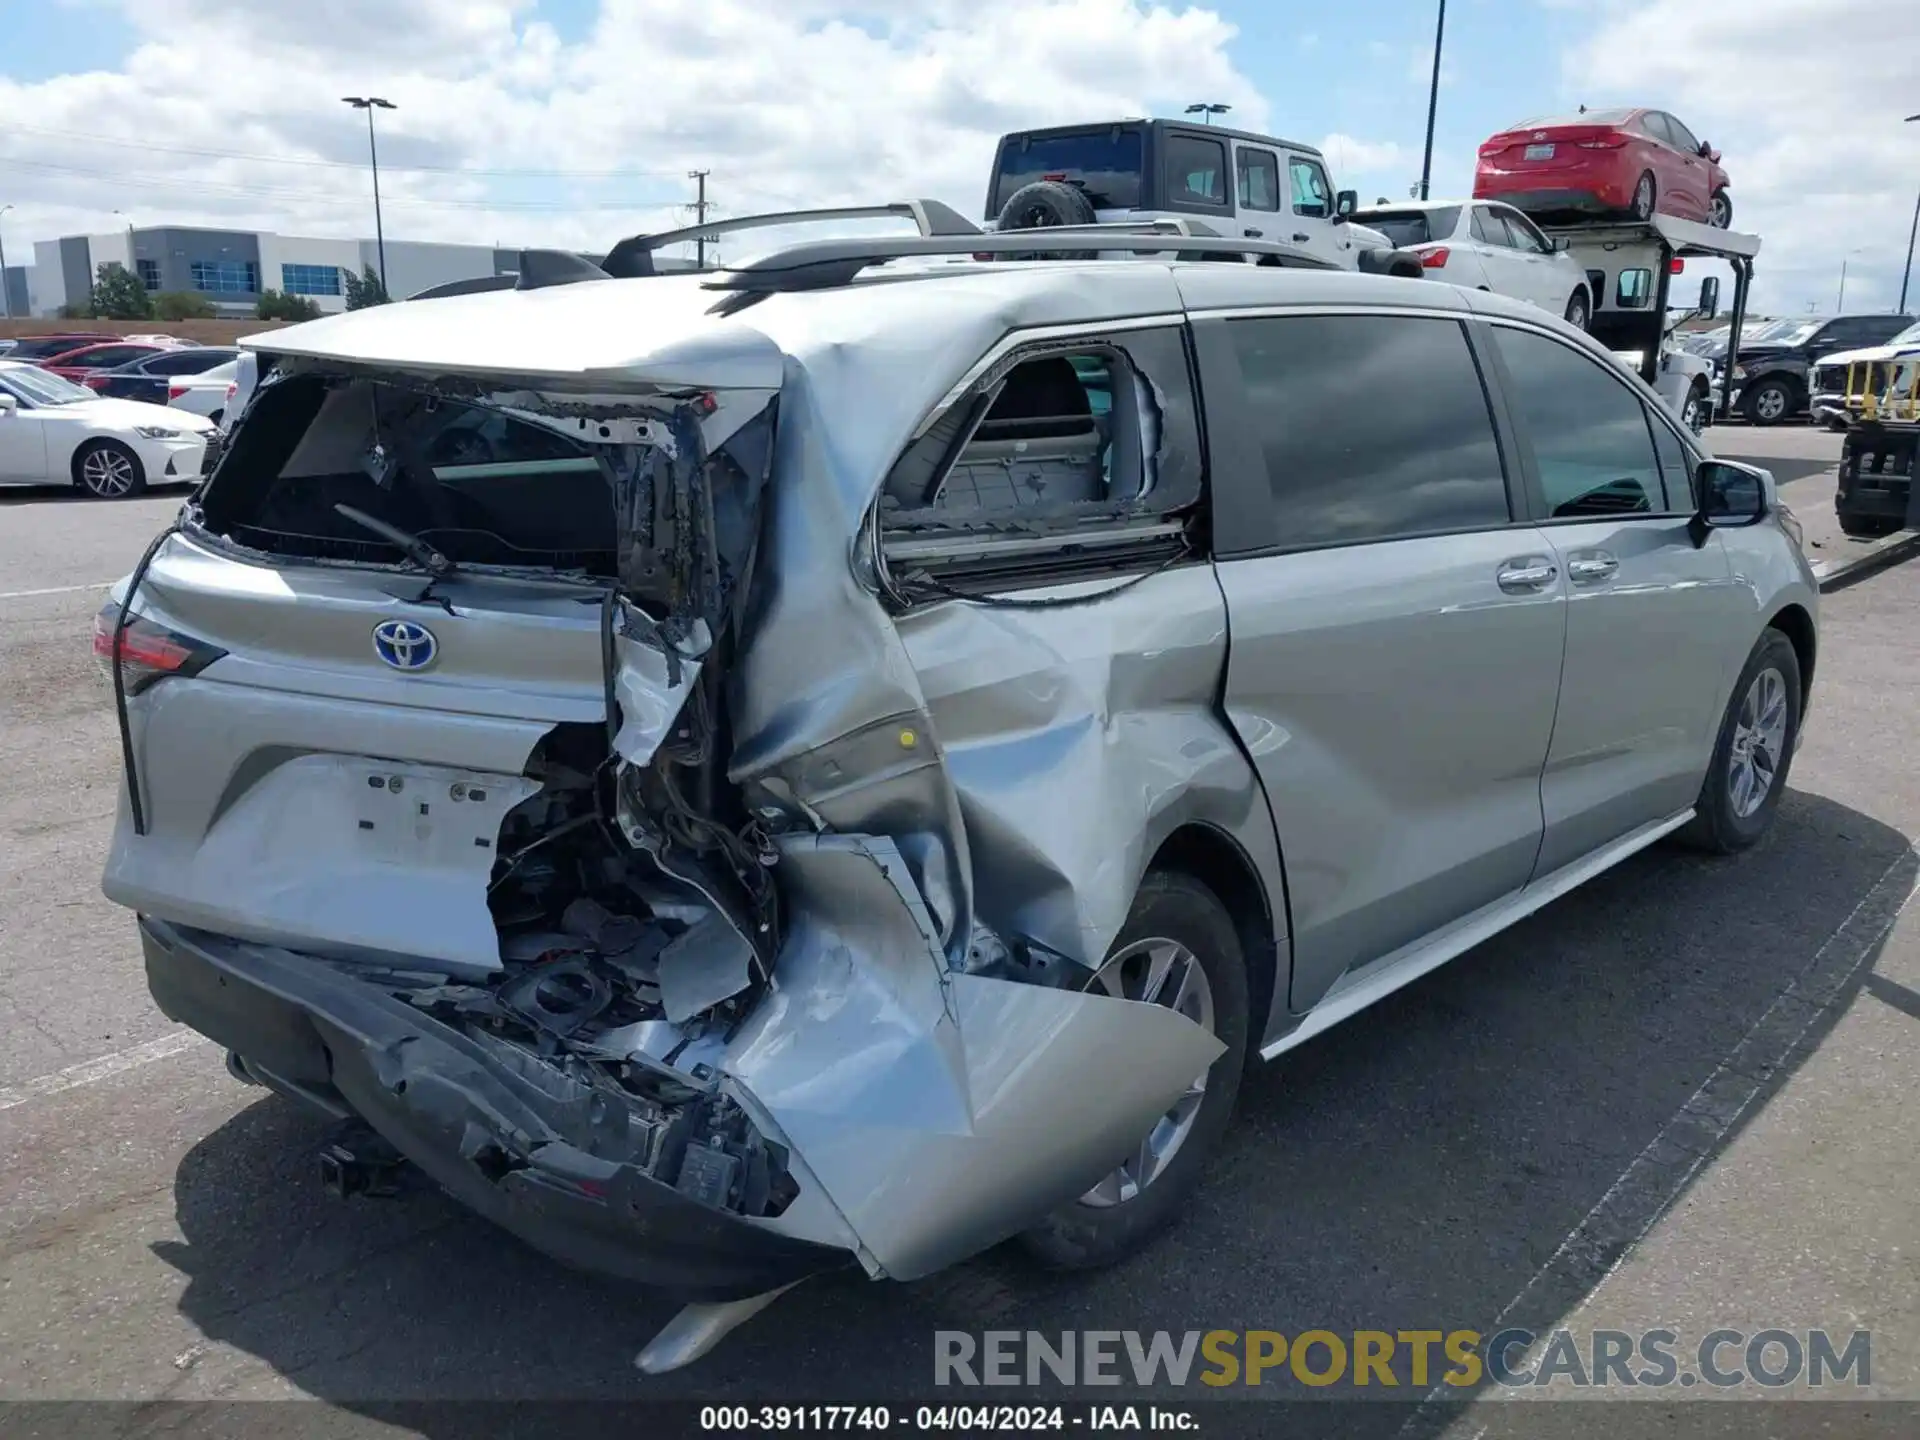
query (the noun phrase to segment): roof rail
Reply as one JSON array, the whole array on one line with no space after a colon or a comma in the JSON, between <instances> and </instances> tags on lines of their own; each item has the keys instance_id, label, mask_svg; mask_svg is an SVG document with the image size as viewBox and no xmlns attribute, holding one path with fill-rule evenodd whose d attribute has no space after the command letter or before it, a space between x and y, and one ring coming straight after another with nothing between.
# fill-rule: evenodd
<instances>
[{"instance_id":1,"label":"roof rail","mask_svg":"<svg viewBox=\"0 0 1920 1440\"><path fill-rule=\"evenodd\" d=\"M797 210L719 220L653 235L633 235L616 244L599 267L608 275L619 279L654 276L653 253L666 246L757 228L848 219L887 218L911 218L922 237L980 234L979 227L944 203L929 198L880 205Z\"/></svg>"},{"instance_id":2,"label":"roof rail","mask_svg":"<svg viewBox=\"0 0 1920 1440\"><path fill-rule=\"evenodd\" d=\"M874 237L812 242L788 248L706 280L705 288L751 294L788 293L848 285L863 269L897 259L938 256L1017 257L1043 247L1056 252L1062 239L1095 241L1084 253L1121 252L1146 254L1173 251L1181 258L1240 259L1252 254L1261 257L1258 263L1294 268L1339 269L1335 263L1293 245L1279 242L1191 234L1185 223L1146 222L1041 229L965 236Z\"/></svg>"}]
</instances>

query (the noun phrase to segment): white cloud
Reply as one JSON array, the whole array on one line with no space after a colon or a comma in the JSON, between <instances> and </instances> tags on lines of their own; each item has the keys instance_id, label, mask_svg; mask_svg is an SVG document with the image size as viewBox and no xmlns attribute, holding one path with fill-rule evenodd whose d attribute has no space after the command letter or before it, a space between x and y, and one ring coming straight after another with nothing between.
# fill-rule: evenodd
<instances>
[{"instance_id":1,"label":"white cloud","mask_svg":"<svg viewBox=\"0 0 1920 1440\"><path fill-rule=\"evenodd\" d=\"M118 209L139 224L206 224L359 237L372 230L364 119L339 103L344 94L381 94L400 108L378 114L382 193L390 237L601 247L624 233L682 222L693 168L710 168L709 195L724 212L934 196L975 214L983 198L994 138L1013 127L1173 111L1196 99L1231 103L1235 122L1257 129L1267 124L1267 104L1226 53L1235 29L1210 10L1169 0L785 0L777 6L745 0L602 0L589 35L564 44L532 0L336 0L315 23L288 25L285 9L253 0L118 0L139 44L117 70L79 70L34 84L0 80L0 178L15 209L6 222L16 240L119 228ZM622 180L516 178L476 171L629 172Z\"/></svg>"},{"instance_id":2,"label":"white cloud","mask_svg":"<svg viewBox=\"0 0 1920 1440\"><path fill-rule=\"evenodd\" d=\"M1779 313L1802 313L1809 302L1829 310L1835 302L1841 259L1849 253L1847 296L1849 309L1894 309L1920 177L1920 124L1903 125L1903 116L1920 109L1920 90L1913 85L1914 56L1920 53L1920 5L1867 0L1831 0L1816 6L1797 0L1646 0L1611 14L1566 58L1565 79L1571 92L1590 105L1617 103L1655 104L1672 111L1724 153L1738 229L1759 233L1764 244L1756 267L1755 305Z\"/></svg>"}]
</instances>

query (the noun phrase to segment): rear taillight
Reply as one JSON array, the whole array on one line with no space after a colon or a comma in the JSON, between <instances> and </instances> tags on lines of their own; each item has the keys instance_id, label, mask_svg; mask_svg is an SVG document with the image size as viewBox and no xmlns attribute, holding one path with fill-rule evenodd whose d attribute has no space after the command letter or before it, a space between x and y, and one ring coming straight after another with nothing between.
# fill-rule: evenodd
<instances>
[{"instance_id":1,"label":"rear taillight","mask_svg":"<svg viewBox=\"0 0 1920 1440\"><path fill-rule=\"evenodd\" d=\"M1450 253L1449 247L1439 246L1421 252L1421 264L1424 269L1444 268L1447 263Z\"/></svg>"},{"instance_id":2,"label":"rear taillight","mask_svg":"<svg viewBox=\"0 0 1920 1440\"><path fill-rule=\"evenodd\" d=\"M225 392L225 401L230 404L235 398L237 394L237 381L228 383Z\"/></svg>"},{"instance_id":3,"label":"rear taillight","mask_svg":"<svg viewBox=\"0 0 1920 1440\"><path fill-rule=\"evenodd\" d=\"M136 694L164 676L193 676L227 652L136 615L131 617L121 634L119 655L125 693ZM92 649L103 674L111 683L116 629L120 615L120 603L111 601L95 616Z\"/></svg>"},{"instance_id":4,"label":"rear taillight","mask_svg":"<svg viewBox=\"0 0 1920 1440\"><path fill-rule=\"evenodd\" d=\"M1480 146L1478 154L1482 158L1490 158L1498 155L1508 148L1508 141L1502 138L1497 138L1484 143Z\"/></svg>"},{"instance_id":5,"label":"rear taillight","mask_svg":"<svg viewBox=\"0 0 1920 1440\"><path fill-rule=\"evenodd\" d=\"M97 390L103 389L108 384L107 379L104 375L96 374L85 374L80 377L80 383L87 388Z\"/></svg>"},{"instance_id":6,"label":"rear taillight","mask_svg":"<svg viewBox=\"0 0 1920 1440\"><path fill-rule=\"evenodd\" d=\"M1669 266L1669 274L1679 274L1684 273L1685 265L1684 259L1678 256L1675 256L1670 259Z\"/></svg>"},{"instance_id":7,"label":"rear taillight","mask_svg":"<svg viewBox=\"0 0 1920 1440\"><path fill-rule=\"evenodd\" d=\"M189 392L190 386L184 383L174 383L169 386L168 395L170 401L181 398Z\"/></svg>"},{"instance_id":8,"label":"rear taillight","mask_svg":"<svg viewBox=\"0 0 1920 1440\"><path fill-rule=\"evenodd\" d=\"M1627 136L1620 134L1614 134L1578 142L1578 148L1593 150L1608 150L1622 148L1627 142Z\"/></svg>"}]
</instances>

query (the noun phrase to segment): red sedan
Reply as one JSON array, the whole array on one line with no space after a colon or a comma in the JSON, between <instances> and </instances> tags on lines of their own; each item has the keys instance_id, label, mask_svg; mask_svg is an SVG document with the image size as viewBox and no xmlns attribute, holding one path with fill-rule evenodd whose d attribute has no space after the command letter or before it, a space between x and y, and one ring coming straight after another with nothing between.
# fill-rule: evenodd
<instances>
[{"instance_id":1,"label":"red sedan","mask_svg":"<svg viewBox=\"0 0 1920 1440\"><path fill-rule=\"evenodd\" d=\"M1479 148L1474 197L1500 200L1534 214L1561 212L1624 214L1644 221L1657 212L1728 229L1732 215L1728 173L1719 165L1720 154L1668 113L1644 107L1589 111L1523 123L1490 138Z\"/></svg>"},{"instance_id":2,"label":"red sedan","mask_svg":"<svg viewBox=\"0 0 1920 1440\"><path fill-rule=\"evenodd\" d=\"M38 366L71 381L84 384L90 374L119 366L159 352L164 347L142 342L111 341L106 343L92 343L37 361Z\"/></svg>"}]
</instances>

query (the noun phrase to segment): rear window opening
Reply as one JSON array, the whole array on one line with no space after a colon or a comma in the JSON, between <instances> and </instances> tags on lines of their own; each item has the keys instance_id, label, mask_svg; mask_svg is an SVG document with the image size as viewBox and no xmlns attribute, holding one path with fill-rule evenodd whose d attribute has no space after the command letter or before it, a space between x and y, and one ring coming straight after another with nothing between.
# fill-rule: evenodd
<instances>
[{"instance_id":1,"label":"rear window opening","mask_svg":"<svg viewBox=\"0 0 1920 1440\"><path fill-rule=\"evenodd\" d=\"M1013 194L1024 185L1045 179L1078 186L1097 209L1130 209L1139 206L1145 146L1140 128L1105 127L1087 132L1009 136L1002 143L990 201L989 218L999 214Z\"/></svg>"},{"instance_id":2,"label":"rear window opening","mask_svg":"<svg viewBox=\"0 0 1920 1440\"><path fill-rule=\"evenodd\" d=\"M389 564L404 560L404 548L337 513L342 503L424 540L456 564L550 569L614 576L617 550L611 459L622 447L586 445L508 411L365 378L297 376L262 393L234 435L202 502L202 526L248 548L313 559Z\"/></svg>"},{"instance_id":3,"label":"rear window opening","mask_svg":"<svg viewBox=\"0 0 1920 1440\"><path fill-rule=\"evenodd\" d=\"M1151 484L1151 469L1142 440L1151 398L1122 353L1101 348L1040 355L1022 361L946 413L896 464L882 493L882 510L887 519L957 523L975 515L1038 515L1054 510L1137 500Z\"/></svg>"}]
</instances>

